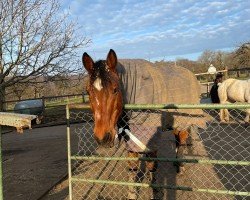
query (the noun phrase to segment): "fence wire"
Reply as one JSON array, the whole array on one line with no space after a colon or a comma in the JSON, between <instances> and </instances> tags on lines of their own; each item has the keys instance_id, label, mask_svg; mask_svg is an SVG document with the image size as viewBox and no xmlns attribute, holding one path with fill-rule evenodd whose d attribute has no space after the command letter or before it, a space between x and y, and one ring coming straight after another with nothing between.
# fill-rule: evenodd
<instances>
[{"instance_id":1,"label":"fence wire","mask_svg":"<svg viewBox=\"0 0 250 200\"><path fill-rule=\"evenodd\" d=\"M230 117L230 122L221 122L219 116L219 109L202 109L204 123L193 124L188 131L188 136L184 145L180 146L181 150L181 156L177 156L176 149L176 141L174 133L171 126L163 126L162 118L163 110L158 110L145 109L133 111L131 110L126 110L126 114L134 120L128 121L130 128L130 132L150 149L156 149L158 158L154 158L145 154L139 153L131 154L131 151L138 152L138 145L130 141L126 142L123 141L119 147L117 146L107 149L98 146L94 138L93 131L94 124L92 114L89 110L81 109L70 109L70 134L75 134L79 137L78 146L78 153L75 155L71 155L71 169L72 177L70 177L72 193L72 199L139 199L143 200L148 199L238 199L248 199L250 195L250 126L244 120L246 114L245 110L235 109L229 109ZM185 114L185 123L187 126L193 123L194 116ZM157 160L158 165L155 171L148 168L148 163L152 162ZM178 173L180 161L184 161L184 167L180 173ZM183 112L178 109L174 109L176 115L182 116ZM150 123L144 124L145 118L150 119ZM180 123L183 124L183 119L178 117L174 120L182 120ZM167 113L173 113L173 110L164 110ZM137 169L131 170L135 165ZM155 131L155 135L151 133Z\"/></svg>"}]
</instances>

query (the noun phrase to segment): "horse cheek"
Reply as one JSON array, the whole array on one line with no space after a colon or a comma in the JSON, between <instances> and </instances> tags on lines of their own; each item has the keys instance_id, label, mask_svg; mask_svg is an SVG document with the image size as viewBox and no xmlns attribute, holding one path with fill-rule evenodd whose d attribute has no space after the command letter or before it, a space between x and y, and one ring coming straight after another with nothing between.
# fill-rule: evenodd
<instances>
[{"instance_id":1,"label":"horse cheek","mask_svg":"<svg viewBox=\"0 0 250 200\"><path fill-rule=\"evenodd\" d=\"M118 105L117 104L118 108L118 114L119 112L117 119L117 121L120 116L121 116L123 107L123 103L122 94L119 94L118 103L117 101Z\"/></svg>"},{"instance_id":2,"label":"horse cheek","mask_svg":"<svg viewBox=\"0 0 250 200\"><path fill-rule=\"evenodd\" d=\"M119 95L115 97L112 104L113 108L113 113L111 117L112 122L111 122L114 128L115 126L116 125L119 118L122 112L122 100L121 95L117 94Z\"/></svg>"},{"instance_id":3,"label":"horse cheek","mask_svg":"<svg viewBox=\"0 0 250 200\"><path fill-rule=\"evenodd\" d=\"M122 95L120 94L118 94L118 97L116 99L116 108L117 112L116 117L116 122L115 120L116 124L118 120L121 115L122 111L123 104L122 99Z\"/></svg>"}]
</instances>

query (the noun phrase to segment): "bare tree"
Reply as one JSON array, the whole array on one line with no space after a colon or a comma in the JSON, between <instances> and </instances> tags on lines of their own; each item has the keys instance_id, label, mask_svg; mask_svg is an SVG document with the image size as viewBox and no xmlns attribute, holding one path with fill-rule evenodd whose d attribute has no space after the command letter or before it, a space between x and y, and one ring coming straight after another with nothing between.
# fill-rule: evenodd
<instances>
[{"instance_id":1,"label":"bare tree","mask_svg":"<svg viewBox=\"0 0 250 200\"><path fill-rule=\"evenodd\" d=\"M198 62L202 64L205 71L206 71L210 64L212 64L215 59L215 52L210 50L205 50L198 59Z\"/></svg>"},{"instance_id":2,"label":"bare tree","mask_svg":"<svg viewBox=\"0 0 250 200\"><path fill-rule=\"evenodd\" d=\"M237 67L242 68L249 67L250 65L250 42L247 42L243 44L235 51L235 55L238 61L239 66Z\"/></svg>"},{"instance_id":3,"label":"bare tree","mask_svg":"<svg viewBox=\"0 0 250 200\"><path fill-rule=\"evenodd\" d=\"M5 92L6 95L8 95L8 93L12 94L12 99L16 99L17 96L18 100L21 100L25 93L27 93L30 88L28 83L18 83L20 84L15 84L7 88L7 90Z\"/></svg>"},{"instance_id":4,"label":"bare tree","mask_svg":"<svg viewBox=\"0 0 250 200\"><path fill-rule=\"evenodd\" d=\"M3 103L5 100L5 92L7 88L19 83L23 84L32 80L40 76L51 76L61 74L67 74L72 73L80 68L76 59L77 53L77 49L82 47L90 41L85 37L77 37L77 24L68 20L68 15L63 13L60 10L59 0L1 0L0 5L0 110L3 110Z\"/></svg>"}]
</instances>

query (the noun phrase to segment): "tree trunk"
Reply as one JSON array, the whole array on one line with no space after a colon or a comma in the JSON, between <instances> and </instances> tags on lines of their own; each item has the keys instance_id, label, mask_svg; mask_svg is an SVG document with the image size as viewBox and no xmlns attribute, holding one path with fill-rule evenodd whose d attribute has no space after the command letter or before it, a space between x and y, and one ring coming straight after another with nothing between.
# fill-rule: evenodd
<instances>
[{"instance_id":1,"label":"tree trunk","mask_svg":"<svg viewBox=\"0 0 250 200\"><path fill-rule=\"evenodd\" d=\"M3 111L7 110L6 109L5 100L5 88L0 85L0 112Z\"/></svg>"},{"instance_id":2,"label":"tree trunk","mask_svg":"<svg viewBox=\"0 0 250 200\"><path fill-rule=\"evenodd\" d=\"M34 91L34 98L37 98L37 90L35 86Z\"/></svg>"}]
</instances>

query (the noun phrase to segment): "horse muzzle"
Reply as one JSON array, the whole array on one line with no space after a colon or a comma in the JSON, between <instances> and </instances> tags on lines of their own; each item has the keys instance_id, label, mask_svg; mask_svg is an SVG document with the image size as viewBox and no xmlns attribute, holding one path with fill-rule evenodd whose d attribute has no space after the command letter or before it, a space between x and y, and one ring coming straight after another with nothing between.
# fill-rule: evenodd
<instances>
[{"instance_id":1,"label":"horse muzzle","mask_svg":"<svg viewBox=\"0 0 250 200\"><path fill-rule=\"evenodd\" d=\"M105 132L104 137L101 139L95 136L95 140L97 141L98 145L99 145L106 148L112 148L114 145L114 137L111 132Z\"/></svg>"}]
</instances>

